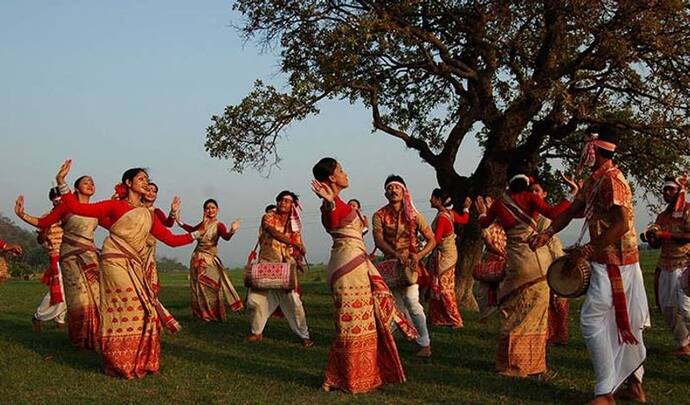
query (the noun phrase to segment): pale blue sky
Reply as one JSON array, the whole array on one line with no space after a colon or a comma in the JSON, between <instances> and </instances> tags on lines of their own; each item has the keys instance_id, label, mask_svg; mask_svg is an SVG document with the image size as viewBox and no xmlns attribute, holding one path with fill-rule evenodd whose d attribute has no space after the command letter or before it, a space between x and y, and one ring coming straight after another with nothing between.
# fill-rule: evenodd
<instances>
[{"instance_id":1,"label":"pale blue sky","mask_svg":"<svg viewBox=\"0 0 690 405\"><path fill-rule=\"evenodd\" d=\"M335 156L349 173L352 186L343 196L360 198L367 216L385 203L381 185L387 174L398 173L405 178L419 207L431 221L427 200L436 183L433 171L399 141L381 133L371 134L370 116L362 107L344 102L325 103L319 116L289 127L287 139L280 142L281 165L268 178L250 169L241 174L228 171L232 163L210 158L203 147L210 115L220 113L225 105L238 102L251 88L255 78L279 84L278 59L272 54L261 54L255 43L244 44L230 24L239 24L241 16L231 11L232 1L56 1L5 0L0 3L0 178L0 212L14 220L13 203L20 192L27 197L27 212L38 214L48 210L47 191L58 165L66 158L74 159L71 180L84 173L94 176L97 188L96 200L108 198L124 169L135 166L149 167L152 179L161 187L158 205L166 210L173 195L180 195L183 201L183 218L193 223L201 216L201 203L208 197L216 198L221 206L221 219L227 223L237 217L242 219L241 231L233 240L220 246L222 260L231 264L241 264L256 240L256 229L263 210L283 188L300 193L305 209L305 238L311 262L326 261L330 240L318 222L318 201L308 189L312 164L322 156ZM464 144L458 170L468 175L478 161L478 146L471 140ZM174 256L187 263L193 246L177 249L159 248L160 255Z\"/></svg>"}]
</instances>

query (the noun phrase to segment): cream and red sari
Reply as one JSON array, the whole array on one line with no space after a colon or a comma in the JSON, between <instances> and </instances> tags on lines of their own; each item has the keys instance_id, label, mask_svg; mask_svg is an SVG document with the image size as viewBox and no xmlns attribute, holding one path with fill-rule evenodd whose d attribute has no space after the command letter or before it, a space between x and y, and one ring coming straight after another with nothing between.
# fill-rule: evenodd
<instances>
[{"instance_id":1,"label":"cream and red sari","mask_svg":"<svg viewBox=\"0 0 690 405\"><path fill-rule=\"evenodd\" d=\"M175 333L181 330L181 325L163 305L160 301L160 283L157 269L156 250L157 241L151 234L147 238L147 247L144 251L144 281L151 294L152 302L157 312L160 323L171 333Z\"/></svg>"},{"instance_id":2,"label":"cream and red sari","mask_svg":"<svg viewBox=\"0 0 690 405\"><path fill-rule=\"evenodd\" d=\"M129 210L111 225L109 236L105 239L102 252L101 275L101 307L102 354L106 374L129 378L142 377L149 373L157 373L160 366L160 327L159 318L154 303L154 294L146 280L145 263L151 248L147 243L153 219L149 209L141 207Z\"/></svg>"},{"instance_id":3,"label":"cream and red sari","mask_svg":"<svg viewBox=\"0 0 690 405\"><path fill-rule=\"evenodd\" d=\"M218 255L218 242L219 236L217 219L205 224L206 232L198 242L191 259L190 270L190 280L192 295L192 311L196 317L206 321L217 321L226 319L225 305L227 304L233 312L241 311L245 306L225 272L224 267Z\"/></svg>"},{"instance_id":4,"label":"cream and red sari","mask_svg":"<svg viewBox=\"0 0 690 405\"><path fill-rule=\"evenodd\" d=\"M98 225L98 219L69 214L62 220L64 233L60 253L60 261L67 308L69 337L72 344L80 348L100 350L100 316L99 312L100 300L100 290L99 279L100 275L98 251L94 243L94 233Z\"/></svg>"},{"instance_id":5,"label":"cream and red sari","mask_svg":"<svg viewBox=\"0 0 690 405\"><path fill-rule=\"evenodd\" d=\"M331 346L324 374L324 384L330 388L355 393L367 392L387 383L399 383L405 381L405 376L392 333L392 322L396 323L403 333L410 337L417 336L416 329L397 312L394 298L375 266L369 259L362 237L363 223L356 210L352 210L349 215L342 220L339 227L329 231L334 240L328 267L328 276L335 307L334 317L337 334Z\"/></svg>"},{"instance_id":6,"label":"cream and red sari","mask_svg":"<svg viewBox=\"0 0 690 405\"><path fill-rule=\"evenodd\" d=\"M545 279L546 272L552 261L551 254L546 246L532 251L528 244L528 238L535 233L536 225L535 221L523 213L518 212L516 225L504 230L507 236L505 277L499 286L498 295L500 315L499 343L496 360L496 370L501 374L519 377L546 372L546 352L549 298L550 291ZM501 202L515 210L516 206L507 195Z\"/></svg>"},{"instance_id":7,"label":"cream and red sari","mask_svg":"<svg viewBox=\"0 0 690 405\"><path fill-rule=\"evenodd\" d=\"M550 294L549 308L548 331L547 344L553 344L563 345L567 344L569 335L569 300L559 296L552 292ZM564 255L563 247L559 237L554 235L546 245L554 261ZM540 216L537 229L541 232L545 231L550 226L551 222L548 218Z\"/></svg>"},{"instance_id":8,"label":"cream and red sari","mask_svg":"<svg viewBox=\"0 0 690 405\"><path fill-rule=\"evenodd\" d=\"M437 245L432 254L430 261L433 265L431 268L431 295L429 301L429 316L431 324L438 326L449 326L457 328L462 327L463 321L457 307L455 295L455 267L458 258L455 233L451 232L448 236L444 237ZM445 216L453 224L453 217L448 211L439 212L432 224L432 229L435 230L440 216Z\"/></svg>"}]
</instances>

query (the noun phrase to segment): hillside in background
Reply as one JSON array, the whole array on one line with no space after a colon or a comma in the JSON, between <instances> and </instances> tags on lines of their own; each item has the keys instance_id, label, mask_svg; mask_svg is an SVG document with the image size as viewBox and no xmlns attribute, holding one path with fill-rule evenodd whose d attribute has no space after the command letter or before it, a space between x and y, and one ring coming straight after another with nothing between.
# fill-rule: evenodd
<instances>
[{"instance_id":1,"label":"hillside in background","mask_svg":"<svg viewBox=\"0 0 690 405\"><path fill-rule=\"evenodd\" d=\"M11 274L16 275L23 274L29 272L42 271L49 263L47 254L45 249L38 244L36 240L36 232L29 231L19 227L10 219L0 213L0 238L12 243L17 243L22 246L24 253L20 258L14 259L8 259Z\"/></svg>"},{"instance_id":2,"label":"hillside in background","mask_svg":"<svg viewBox=\"0 0 690 405\"><path fill-rule=\"evenodd\" d=\"M17 276L33 272L41 272L49 265L47 251L36 242L36 233L19 227L13 221L1 214L0 215L0 238L12 243L17 243L21 245L24 250L24 254L19 259L13 259L7 258L10 266L10 272L13 276ZM163 273L176 272L186 272L189 270L187 266L179 262L177 259L165 257L158 257L158 270Z\"/></svg>"}]
</instances>

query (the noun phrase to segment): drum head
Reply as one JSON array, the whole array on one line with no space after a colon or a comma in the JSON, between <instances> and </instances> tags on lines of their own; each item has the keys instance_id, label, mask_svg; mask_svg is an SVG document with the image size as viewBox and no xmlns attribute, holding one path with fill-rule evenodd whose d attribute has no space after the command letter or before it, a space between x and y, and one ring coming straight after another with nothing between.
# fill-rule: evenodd
<instances>
[{"instance_id":1,"label":"drum head","mask_svg":"<svg viewBox=\"0 0 690 405\"><path fill-rule=\"evenodd\" d=\"M574 297L580 295L586 282L584 273L579 268L577 264L572 262L567 255L553 262L548 271L547 276L547 281L550 288L557 294L564 297Z\"/></svg>"}]
</instances>

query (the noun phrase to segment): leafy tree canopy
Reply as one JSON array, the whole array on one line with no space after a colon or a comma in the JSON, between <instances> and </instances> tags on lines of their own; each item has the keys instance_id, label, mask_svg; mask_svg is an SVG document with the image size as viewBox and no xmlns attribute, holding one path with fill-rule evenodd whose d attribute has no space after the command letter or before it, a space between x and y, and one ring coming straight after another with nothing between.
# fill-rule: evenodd
<instances>
[{"instance_id":1,"label":"leafy tree canopy","mask_svg":"<svg viewBox=\"0 0 690 405\"><path fill-rule=\"evenodd\" d=\"M284 90L256 81L254 88L238 105L228 106L222 114L214 117L207 131L206 149L212 156L231 159L237 172L249 167L262 170L278 161L276 144L288 124L319 113L318 103L331 98L363 103L371 113L373 129L391 135L418 152L422 159L435 168L439 184L458 193L496 193L504 188L507 165L518 162L548 170L555 159L570 168L579 157L585 127L606 122L623 130L617 161L642 189L655 190L662 175L684 169L690 149L688 104L690 92L690 5L682 0L620 1L571 0L567 1L416 1L240 0L233 6L245 16L239 29L245 38L280 52L281 69L288 81ZM453 168L461 145L467 136L477 137L483 148L483 156L471 177L460 176Z\"/></svg>"}]
</instances>

